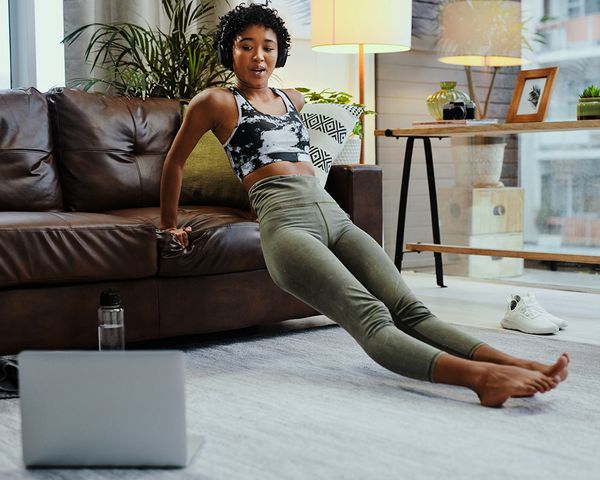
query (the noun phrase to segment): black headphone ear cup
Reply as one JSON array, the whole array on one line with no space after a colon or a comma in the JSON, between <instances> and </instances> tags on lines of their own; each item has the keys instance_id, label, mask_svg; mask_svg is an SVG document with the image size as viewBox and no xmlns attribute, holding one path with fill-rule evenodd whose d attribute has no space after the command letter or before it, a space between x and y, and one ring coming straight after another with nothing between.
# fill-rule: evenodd
<instances>
[{"instance_id":1,"label":"black headphone ear cup","mask_svg":"<svg viewBox=\"0 0 600 480\"><path fill-rule=\"evenodd\" d=\"M232 70L233 68L231 55L221 42L218 45L217 53L219 62L226 68Z\"/></svg>"},{"instance_id":2,"label":"black headphone ear cup","mask_svg":"<svg viewBox=\"0 0 600 480\"><path fill-rule=\"evenodd\" d=\"M217 46L217 57L218 61L222 66L223 64L223 59L222 48L221 43L218 43Z\"/></svg>"},{"instance_id":3,"label":"black headphone ear cup","mask_svg":"<svg viewBox=\"0 0 600 480\"><path fill-rule=\"evenodd\" d=\"M288 54L288 48L284 48L278 52L278 57L276 63L276 68L279 68L285 66L287 60Z\"/></svg>"}]
</instances>

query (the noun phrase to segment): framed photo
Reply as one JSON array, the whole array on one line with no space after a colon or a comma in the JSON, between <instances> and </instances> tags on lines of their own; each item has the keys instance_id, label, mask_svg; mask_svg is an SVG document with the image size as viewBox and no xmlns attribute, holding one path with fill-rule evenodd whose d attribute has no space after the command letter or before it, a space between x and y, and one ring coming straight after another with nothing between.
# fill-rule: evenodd
<instances>
[{"instance_id":1,"label":"framed photo","mask_svg":"<svg viewBox=\"0 0 600 480\"><path fill-rule=\"evenodd\" d=\"M559 69L558 67L547 68L521 71L517 79L517 83L514 91L506 121L506 123L541 122L544 120L546 114L548 102L551 94L556 75Z\"/></svg>"}]
</instances>

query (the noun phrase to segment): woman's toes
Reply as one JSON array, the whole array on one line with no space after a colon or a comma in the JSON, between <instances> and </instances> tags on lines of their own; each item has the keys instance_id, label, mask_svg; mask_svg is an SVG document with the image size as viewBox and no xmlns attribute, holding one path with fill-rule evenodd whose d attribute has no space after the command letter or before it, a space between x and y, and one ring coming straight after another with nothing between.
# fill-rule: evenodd
<instances>
[{"instance_id":1,"label":"woman's toes","mask_svg":"<svg viewBox=\"0 0 600 480\"><path fill-rule=\"evenodd\" d=\"M530 386L527 390L526 392L528 396L533 396L540 391L537 387L533 386Z\"/></svg>"}]
</instances>

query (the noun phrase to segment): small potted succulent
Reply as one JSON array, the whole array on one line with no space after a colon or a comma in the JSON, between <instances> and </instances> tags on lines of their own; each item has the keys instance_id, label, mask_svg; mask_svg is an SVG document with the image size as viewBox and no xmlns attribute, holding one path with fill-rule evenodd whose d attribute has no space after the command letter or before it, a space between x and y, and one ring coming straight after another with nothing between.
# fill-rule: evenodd
<instances>
[{"instance_id":1,"label":"small potted succulent","mask_svg":"<svg viewBox=\"0 0 600 480\"><path fill-rule=\"evenodd\" d=\"M330 103L346 105L354 107L360 111L365 115L375 114L376 111L368 110L364 104L352 102L352 97L349 93L327 89L319 91L313 91L304 87L298 87L295 89L302 93L305 99L306 103ZM344 147L334 162L336 164L349 164L358 163L360 156L360 151L361 141L364 135L362 122L358 119Z\"/></svg>"},{"instance_id":2,"label":"small potted succulent","mask_svg":"<svg viewBox=\"0 0 600 480\"><path fill-rule=\"evenodd\" d=\"M593 85L591 85L583 90L579 97L579 101L577 105L577 119L581 120L600 119L600 88Z\"/></svg>"}]
</instances>

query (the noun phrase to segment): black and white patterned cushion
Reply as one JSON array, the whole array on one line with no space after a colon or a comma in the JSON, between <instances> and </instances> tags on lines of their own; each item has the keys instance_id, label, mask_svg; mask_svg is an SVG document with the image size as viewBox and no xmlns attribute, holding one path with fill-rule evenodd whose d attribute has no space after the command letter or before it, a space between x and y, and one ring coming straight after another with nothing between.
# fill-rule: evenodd
<instances>
[{"instance_id":1,"label":"black and white patterned cushion","mask_svg":"<svg viewBox=\"0 0 600 480\"><path fill-rule=\"evenodd\" d=\"M310 143L310 157L320 182L324 187L330 169L333 162L339 154L353 129L361 112L360 108L347 105L335 104L306 104L301 111L301 119L309 131Z\"/></svg>"}]
</instances>

